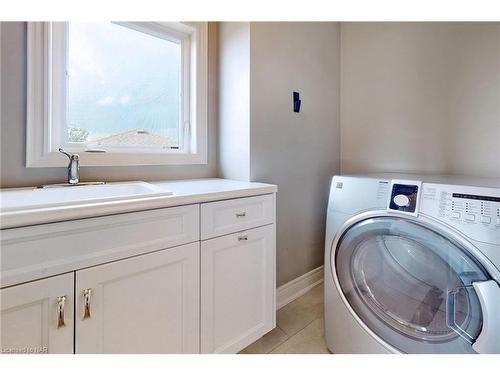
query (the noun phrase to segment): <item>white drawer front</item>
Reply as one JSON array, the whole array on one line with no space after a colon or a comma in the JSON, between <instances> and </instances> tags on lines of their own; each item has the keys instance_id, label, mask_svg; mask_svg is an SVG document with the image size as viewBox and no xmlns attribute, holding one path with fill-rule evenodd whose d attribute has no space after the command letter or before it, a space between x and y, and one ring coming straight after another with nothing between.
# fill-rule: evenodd
<instances>
[{"instance_id":1,"label":"white drawer front","mask_svg":"<svg viewBox=\"0 0 500 375\"><path fill-rule=\"evenodd\" d=\"M202 240L240 231L259 226L273 223L275 215L274 210L274 194L257 196L216 202L203 204L201 206L201 232Z\"/></svg>"},{"instance_id":2,"label":"white drawer front","mask_svg":"<svg viewBox=\"0 0 500 375\"><path fill-rule=\"evenodd\" d=\"M199 240L199 205L192 205L107 216L95 218L4 230L2 232L0 259L0 286L3 287L95 265L148 252L167 248Z\"/></svg>"}]
</instances>

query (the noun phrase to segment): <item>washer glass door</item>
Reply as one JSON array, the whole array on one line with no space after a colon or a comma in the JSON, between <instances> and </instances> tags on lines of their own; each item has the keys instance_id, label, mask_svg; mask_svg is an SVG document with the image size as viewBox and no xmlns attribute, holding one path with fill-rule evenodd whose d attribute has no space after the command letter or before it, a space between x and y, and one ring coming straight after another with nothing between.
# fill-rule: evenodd
<instances>
[{"instance_id":1,"label":"washer glass door","mask_svg":"<svg viewBox=\"0 0 500 375\"><path fill-rule=\"evenodd\" d=\"M376 217L358 222L346 231L338 243L334 259L338 280L343 293L351 307L360 319L374 334L393 347L405 353L473 353L472 344L482 330L483 317L479 300L472 286L473 282L490 279L483 267L460 245L446 238L437 232L414 221L393 217Z\"/></svg>"}]
</instances>

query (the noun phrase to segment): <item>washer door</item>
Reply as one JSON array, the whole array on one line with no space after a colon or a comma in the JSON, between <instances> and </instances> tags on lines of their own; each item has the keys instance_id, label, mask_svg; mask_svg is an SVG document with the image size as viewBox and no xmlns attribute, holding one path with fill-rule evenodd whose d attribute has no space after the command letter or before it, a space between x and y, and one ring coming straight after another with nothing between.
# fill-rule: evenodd
<instances>
[{"instance_id":1,"label":"washer door","mask_svg":"<svg viewBox=\"0 0 500 375\"><path fill-rule=\"evenodd\" d=\"M335 257L335 267L339 284L350 306L368 329L385 342L400 351L408 353L474 353L473 344L481 333L485 320L482 305L473 284L490 281L489 275L467 250L433 230L413 220L393 217L378 217L363 220L350 227L343 235L337 245Z\"/></svg>"}]
</instances>

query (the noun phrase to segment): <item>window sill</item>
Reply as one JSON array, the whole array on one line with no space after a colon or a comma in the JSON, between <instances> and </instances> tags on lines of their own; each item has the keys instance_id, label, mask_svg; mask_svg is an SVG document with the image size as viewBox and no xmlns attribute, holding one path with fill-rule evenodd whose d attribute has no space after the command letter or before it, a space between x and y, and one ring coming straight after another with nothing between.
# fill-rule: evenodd
<instances>
[{"instance_id":1,"label":"window sill","mask_svg":"<svg viewBox=\"0 0 500 375\"><path fill-rule=\"evenodd\" d=\"M140 166L163 165L182 165L207 164L207 158L206 154L200 153L195 154L177 153L162 154L152 153L148 154L140 153L87 153L83 152L79 154L81 167L92 166ZM65 156L57 152L50 152L39 156L30 155L26 158L26 168L62 167L67 167L68 162Z\"/></svg>"}]
</instances>

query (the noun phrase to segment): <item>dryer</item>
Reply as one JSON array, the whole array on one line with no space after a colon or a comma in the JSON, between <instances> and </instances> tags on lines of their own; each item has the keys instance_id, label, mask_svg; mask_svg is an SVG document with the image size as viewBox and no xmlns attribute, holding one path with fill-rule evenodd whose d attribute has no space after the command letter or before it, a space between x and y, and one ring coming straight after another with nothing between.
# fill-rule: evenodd
<instances>
[{"instance_id":1,"label":"dryer","mask_svg":"<svg viewBox=\"0 0 500 375\"><path fill-rule=\"evenodd\" d=\"M328 206L325 251L325 336L328 347L333 353L500 353L500 180L386 174L374 176L336 176L332 179Z\"/></svg>"}]
</instances>

